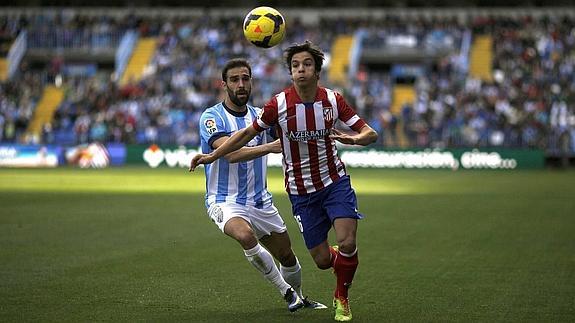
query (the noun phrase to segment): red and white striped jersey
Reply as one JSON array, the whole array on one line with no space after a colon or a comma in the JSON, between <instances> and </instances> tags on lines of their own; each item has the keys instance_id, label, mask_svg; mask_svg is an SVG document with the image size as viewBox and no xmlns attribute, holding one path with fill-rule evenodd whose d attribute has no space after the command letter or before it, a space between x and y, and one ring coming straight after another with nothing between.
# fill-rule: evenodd
<instances>
[{"instance_id":1,"label":"red and white striped jersey","mask_svg":"<svg viewBox=\"0 0 575 323\"><path fill-rule=\"evenodd\" d=\"M265 106L262 113L253 123L254 128L260 131L277 126L283 150L283 164L285 179L285 186L288 193L296 195L303 195L317 191L329 185L346 174L345 166L338 156L335 141L328 137L338 119L357 132L366 124L346 102L342 95L330 89L319 87L314 102L303 103L293 86L274 96Z\"/></svg>"}]
</instances>

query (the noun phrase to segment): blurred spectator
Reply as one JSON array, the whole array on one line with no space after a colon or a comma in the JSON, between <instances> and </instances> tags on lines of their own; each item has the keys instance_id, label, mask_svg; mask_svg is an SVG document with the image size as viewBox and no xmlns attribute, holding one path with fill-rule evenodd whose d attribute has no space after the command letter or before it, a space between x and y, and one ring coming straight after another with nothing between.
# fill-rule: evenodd
<instances>
[{"instance_id":1,"label":"blurred spectator","mask_svg":"<svg viewBox=\"0 0 575 323\"><path fill-rule=\"evenodd\" d=\"M575 152L575 21L569 17L475 17L464 22L456 18L430 17L423 14L418 17L386 16L382 18L321 18L318 26L306 26L298 19L291 20L285 44L311 39L328 53L337 34L352 34L359 30L367 33L361 45L366 49L395 46L411 48L441 57L415 76L416 101L411 104L404 104L397 115L390 110L395 80L387 70L371 70L362 64L342 92L354 103L358 113L382 134L381 145L400 146L403 139L410 147L506 147L546 149L551 152ZM263 51L244 41L241 29L230 27L241 24L241 17L150 17L140 17L133 14L123 17L89 17L69 12L53 12L22 18L0 18L0 39L14 39L25 26L29 31L29 42L32 47L62 49L88 46L93 49L116 48L122 33L131 28L137 29L141 36L158 36L158 44L149 71L142 80L121 86L110 82L110 71L99 71L94 77L65 77L63 87L67 89L65 99L51 124L44 125L44 142L61 140L68 133L77 144L95 141L108 142L198 145L197 122L202 110L221 100L220 67L227 59L240 56L248 58L253 67L254 87L251 104L260 106L289 83L280 46ZM47 77L59 75L65 62L56 55L44 73L32 72L24 62L15 79L0 84L0 141L22 141ZM458 51L467 32L473 35L490 34L494 39L493 82L486 82L470 77ZM321 74L322 83L330 87L327 75Z\"/></svg>"}]
</instances>

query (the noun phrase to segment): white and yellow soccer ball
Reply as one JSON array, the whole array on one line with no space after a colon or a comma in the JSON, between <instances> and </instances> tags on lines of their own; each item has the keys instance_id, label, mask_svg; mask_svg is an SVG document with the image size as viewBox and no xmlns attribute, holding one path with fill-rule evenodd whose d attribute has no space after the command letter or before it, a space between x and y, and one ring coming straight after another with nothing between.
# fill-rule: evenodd
<instances>
[{"instance_id":1,"label":"white and yellow soccer ball","mask_svg":"<svg viewBox=\"0 0 575 323\"><path fill-rule=\"evenodd\" d=\"M256 46L264 48L270 48L280 43L283 39L285 35L285 19L279 11L273 8L264 6L255 8L248 13L244 19L243 30L246 39Z\"/></svg>"}]
</instances>

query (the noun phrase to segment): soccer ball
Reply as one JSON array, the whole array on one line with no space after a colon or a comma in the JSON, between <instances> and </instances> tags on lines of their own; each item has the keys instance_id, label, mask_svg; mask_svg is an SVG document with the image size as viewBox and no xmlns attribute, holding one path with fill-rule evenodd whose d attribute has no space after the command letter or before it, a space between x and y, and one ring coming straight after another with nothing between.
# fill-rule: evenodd
<instances>
[{"instance_id":1,"label":"soccer ball","mask_svg":"<svg viewBox=\"0 0 575 323\"><path fill-rule=\"evenodd\" d=\"M273 8L269 7L257 7L250 11L246 16L244 20L243 29L246 39L256 46L264 48L270 48L280 43L283 39L285 35L285 21L280 12Z\"/></svg>"}]
</instances>

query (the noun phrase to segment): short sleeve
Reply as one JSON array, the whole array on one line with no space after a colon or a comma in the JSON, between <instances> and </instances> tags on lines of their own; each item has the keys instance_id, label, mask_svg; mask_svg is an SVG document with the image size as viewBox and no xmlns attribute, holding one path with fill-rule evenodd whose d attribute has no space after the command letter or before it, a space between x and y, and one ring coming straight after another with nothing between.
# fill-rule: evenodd
<instances>
[{"instance_id":1,"label":"short sleeve","mask_svg":"<svg viewBox=\"0 0 575 323\"><path fill-rule=\"evenodd\" d=\"M255 129L261 132L273 126L277 123L278 113L277 98L275 97L265 104L263 109L256 120L254 120L253 125Z\"/></svg>"},{"instance_id":2,"label":"short sleeve","mask_svg":"<svg viewBox=\"0 0 575 323\"><path fill-rule=\"evenodd\" d=\"M338 118L342 121L348 126L352 129L357 132L366 124L364 120L359 117L354 110L354 109L349 106L343 97L340 93L335 93L338 111Z\"/></svg>"},{"instance_id":3,"label":"short sleeve","mask_svg":"<svg viewBox=\"0 0 575 323\"><path fill-rule=\"evenodd\" d=\"M208 110L203 113L201 117L199 126L200 130L200 135L203 141L209 144L210 148L215 140L221 137L230 135L230 131L224 122L223 118L218 114Z\"/></svg>"}]
</instances>

